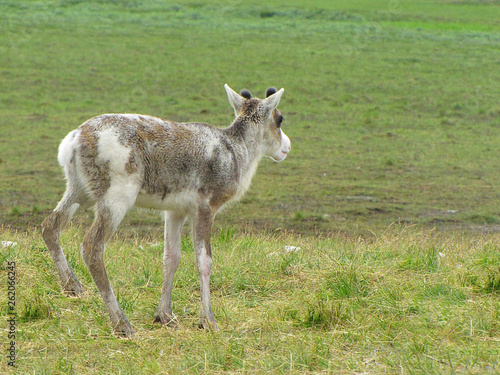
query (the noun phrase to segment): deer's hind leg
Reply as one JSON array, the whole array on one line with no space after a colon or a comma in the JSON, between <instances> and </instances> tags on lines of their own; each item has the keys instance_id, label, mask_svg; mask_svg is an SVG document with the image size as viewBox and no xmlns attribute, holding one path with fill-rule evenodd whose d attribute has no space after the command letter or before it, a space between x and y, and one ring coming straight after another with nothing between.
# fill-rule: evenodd
<instances>
[{"instance_id":1,"label":"deer's hind leg","mask_svg":"<svg viewBox=\"0 0 500 375\"><path fill-rule=\"evenodd\" d=\"M112 236L128 210L133 206L137 193L127 194L127 191L114 191L110 189L104 198L97 204L95 220L85 237L82 244L81 249L82 256L90 272L92 277L100 292L101 296L110 316L111 323L115 332L120 335L127 336L132 336L134 332L132 327L119 305L110 283L105 267L104 260L104 253L106 244Z\"/></svg>"},{"instance_id":2,"label":"deer's hind leg","mask_svg":"<svg viewBox=\"0 0 500 375\"><path fill-rule=\"evenodd\" d=\"M81 203L86 203L86 199L81 197L85 196L79 192L76 188L68 184L68 187L62 199L54 210L42 223L42 235L57 269L59 274L63 290L70 295L79 296L85 292L68 263L67 259L59 243L61 233L64 228L69 222L74 214L79 208Z\"/></svg>"}]
</instances>

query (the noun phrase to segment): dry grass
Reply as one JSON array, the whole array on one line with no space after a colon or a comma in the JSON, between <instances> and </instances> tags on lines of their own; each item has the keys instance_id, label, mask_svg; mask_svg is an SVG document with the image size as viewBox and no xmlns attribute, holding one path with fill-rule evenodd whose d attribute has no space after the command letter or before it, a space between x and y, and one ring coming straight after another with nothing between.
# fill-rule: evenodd
<instances>
[{"instance_id":1,"label":"dry grass","mask_svg":"<svg viewBox=\"0 0 500 375\"><path fill-rule=\"evenodd\" d=\"M113 336L99 295L76 251L80 240L81 227L72 227L63 238L70 262L87 290L83 299L69 298L61 294L53 266L36 230L29 234L3 231L0 238L18 242L18 246L2 253L2 261L14 259L17 263L18 373L115 373L228 372L245 372L416 373L497 373L499 369L500 347L500 307L499 236L465 233L441 233L393 226L373 240L340 238L323 239L282 235L248 237L230 230L214 235L214 267L212 279L213 308L222 331L215 333L206 333L195 328L199 298L197 274L193 251L189 241L184 240L182 264L176 278L174 294L174 310L181 324L176 331L152 324L152 317L161 289L161 245L150 239L142 238L122 239L116 236L107 251L106 259L109 274L122 306L137 330L136 336L128 341ZM298 246L301 250L285 252L286 245ZM2 270L2 286L7 275Z\"/></svg>"}]
</instances>

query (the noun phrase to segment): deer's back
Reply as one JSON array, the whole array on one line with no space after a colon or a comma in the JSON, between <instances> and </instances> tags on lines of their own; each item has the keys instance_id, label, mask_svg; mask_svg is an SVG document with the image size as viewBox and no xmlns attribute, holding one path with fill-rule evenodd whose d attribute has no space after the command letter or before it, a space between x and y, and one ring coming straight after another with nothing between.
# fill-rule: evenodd
<instances>
[{"instance_id":1,"label":"deer's back","mask_svg":"<svg viewBox=\"0 0 500 375\"><path fill-rule=\"evenodd\" d=\"M87 183L89 191L97 197L106 193L110 186L116 183L140 187L140 198L137 203L144 202L143 206L157 206L175 196L197 196L222 203L233 195L239 178L236 156L232 144L222 130L203 123L176 123L149 116L113 114L99 116L88 120L67 137L76 140L71 159L75 164ZM65 139L60 148L60 161L68 158L61 157L65 142L69 144L69 140Z\"/></svg>"}]
</instances>

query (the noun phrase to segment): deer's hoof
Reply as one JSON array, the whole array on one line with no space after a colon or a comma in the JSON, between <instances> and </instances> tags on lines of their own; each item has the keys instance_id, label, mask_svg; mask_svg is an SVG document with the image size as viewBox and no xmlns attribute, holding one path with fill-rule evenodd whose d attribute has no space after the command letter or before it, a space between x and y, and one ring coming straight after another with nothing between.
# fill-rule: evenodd
<instances>
[{"instance_id":1,"label":"deer's hoof","mask_svg":"<svg viewBox=\"0 0 500 375\"><path fill-rule=\"evenodd\" d=\"M198 322L198 327L199 329L203 329L207 331L212 331L214 332L219 330L219 329L215 321L216 320L200 319Z\"/></svg>"},{"instance_id":2,"label":"deer's hoof","mask_svg":"<svg viewBox=\"0 0 500 375\"><path fill-rule=\"evenodd\" d=\"M114 327L114 331L116 335L122 337L126 338L130 338L134 336L135 331L131 325L127 322L127 324L120 324Z\"/></svg>"},{"instance_id":3,"label":"deer's hoof","mask_svg":"<svg viewBox=\"0 0 500 375\"><path fill-rule=\"evenodd\" d=\"M134 334L135 332L132 326L129 322L125 315L121 312L118 322L113 327L115 334L121 337L126 337L131 338Z\"/></svg>"},{"instance_id":4,"label":"deer's hoof","mask_svg":"<svg viewBox=\"0 0 500 375\"><path fill-rule=\"evenodd\" d=\"M81 285L76 277L73 274L63 286L64 293L70 296L75 297L79 297L83 295L85 291Z\"/></svg>"},{"instance_id":5,"label":"deer's hoof","mask_svg":"<svg viewBox=\"0 0 500 375\"><path fill-rule=\"evenodd\" d=\"M173 315L171 316L167 314L156 314L154 318L153 323L159 323L163 325L165 325L172 328L177 328L178 324L177 318Z\"/></svg>"}]
</instances>

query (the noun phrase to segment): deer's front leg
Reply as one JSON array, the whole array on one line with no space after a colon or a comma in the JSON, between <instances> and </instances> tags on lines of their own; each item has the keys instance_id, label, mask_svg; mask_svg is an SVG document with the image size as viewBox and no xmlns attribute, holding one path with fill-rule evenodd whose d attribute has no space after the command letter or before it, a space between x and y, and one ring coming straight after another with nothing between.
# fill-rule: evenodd
<instances>
[{"instance_id":1,"label":"deer's front leg","mask_svg":"<svg viewBox=\"0 0 500 375\"><path fill-rule=\"evenodd\" d=\"M187 217L170 212L166 212L165 217L164 256L163 260L164 266L164 278L161 299L155 314L154 321L171 326L176 326L176 318L172 311L171 302L171 298L173 286L174 275L179 265L181 256L181 241L182 229Z\"/></svg>"},{"instance_id":2,"label":"deer's front leg","mask_svg":"<svg viewBox=\"0 0 500 375\"><path fill-rule=\"evenodd\" d=\"M218 330L211 307L210 298L210 278L212 262L210 240L210 236L214 215L212 209L208 203L201 205L196 216L193 220L193 240L197 256L197 262L200 280L201 298L201 303L199 324L200 328Z\"/></svg>"}]
</instances>

